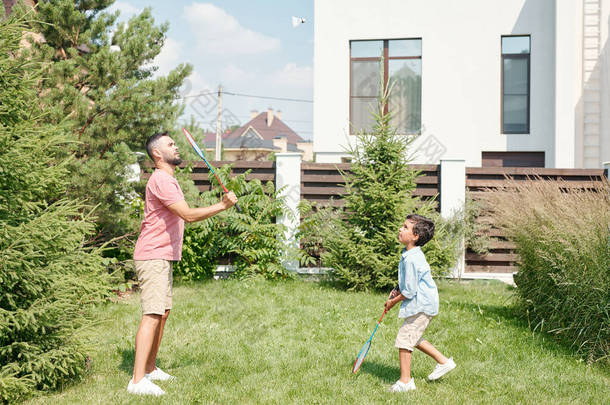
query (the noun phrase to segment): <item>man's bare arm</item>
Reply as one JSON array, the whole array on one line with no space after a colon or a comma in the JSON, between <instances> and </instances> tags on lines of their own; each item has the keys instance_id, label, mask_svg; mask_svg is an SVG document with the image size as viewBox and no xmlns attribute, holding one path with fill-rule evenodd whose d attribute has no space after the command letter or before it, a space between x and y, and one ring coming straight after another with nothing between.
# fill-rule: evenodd
<instances>
[{"instance_id":1,"label":"man's bare arm","mask_svg":"<svg viewBox=\"0 0 610 405\"><path fill-rule=\"evenodd\" d=\"M186 201L183 200L170 205L167 207L171 212L177 215L185 221L190 223L200 221L209 218L233 206L237 202L237 198L233 192L229 192L223 196L223 200L220 202L207 207L199 207L191 208Z\"/></svg>"}]
</instances>

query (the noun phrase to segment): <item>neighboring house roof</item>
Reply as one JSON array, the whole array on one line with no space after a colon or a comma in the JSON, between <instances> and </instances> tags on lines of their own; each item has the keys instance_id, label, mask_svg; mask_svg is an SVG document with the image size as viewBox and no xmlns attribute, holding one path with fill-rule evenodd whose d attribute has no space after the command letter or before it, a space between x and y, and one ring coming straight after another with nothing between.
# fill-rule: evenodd
<instances>
[{"instance_id":1,"label":"neighboring house roof","mask_svg":"<svg viewBox=\"0 0 610 405\"><path fill-rule=\"evenodd\" d=\"M257 149L280 150L280 148L275 146L274 145L272 140L264 140L250 132L249 131L246 135L238 137L227 138L222 140L222 144L225 149ZM206 148L210 149L215 148L216 143L214 138L213 140L205 142Z\"/></svg>"},{"instance_id":2,"label":"neighboring house roof","mask_svg":"<svg viewBox=\"0 0 610 405\"><path fill-rule=\"evenodd\" d=\"M225 139L222 140L222 144L225 149L259 149L279 151L282 149L274 145L273 140L268 140L262 139L254 134L253 132L248 132L246 135L238 137ZM297 148L296 144L287 144L287 151L292 152L304 152ZM214 149L216 144L215 139L205 142L206 149Z\"/></svg>"},{"instance_id":3,"label":"neighboring house roof","mask_svg":"<svg viewBox=\"0 0 610 405\"><path fill-rule=\"evenodd\" d=\"M215 144L216 137L216 133L214 132L205 132L204 135L203 139L206 144L209 142L214 142ZM233 134L229 132L226 132L220 135L222 139L224 145L224 140L230 138Z\"/></svg>"},{"instance_id":4,"label":"neighboring house roof","mask_svg":"<svg viewBox=\"0 0 610 405\"><path fill-rule=\"evenodd\" d=\"M281 119L274 115L271 121L271 125L268 125L267 120L269 113L265 111L257 115L248 122L236 130L231 134L231 138L240 137L249 130L252 129L265 140L271 140L278 136L285 136L288 144L296 144L305 140L284 123Z\"/></svg>"}]
</instances>

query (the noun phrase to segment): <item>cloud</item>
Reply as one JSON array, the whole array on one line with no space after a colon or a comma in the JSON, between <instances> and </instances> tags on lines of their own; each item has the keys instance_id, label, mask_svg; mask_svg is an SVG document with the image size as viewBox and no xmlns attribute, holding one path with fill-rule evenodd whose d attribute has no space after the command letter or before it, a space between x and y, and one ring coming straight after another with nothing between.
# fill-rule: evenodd
<instances>
[{"instance_id":1,"label":"cloud","mask_svg":"<svg viewBox=\"0 0 610 405\"><path fill-rule=\"evenodd\" d=\"M313 88L313 70L311 66L306 66L300 67L295 64L297 63L288 63L283 68L271 73L268 78L269 82L277 86L284 86L294 88Z\"/></svg>"},{"instance_id":2,"label":"cloud","mask_svg":"<svg viewBox=\"0 0 610 405\"><path fill-rule=\"evenodd\" d=\"M195 94L209 91L213 91L213 87L208 84L207 82L199 72L193 71L184 81L180 89L180 94L183 96L187 96Z\"/></svg>"},{"instance_id":3,"label":"cloud","mask_svg":"<svg viewBox=\"0 0 610 405\"><path fill-rule=\"evenodd\" d=\"M173 69L181 62L180 55L184 44L171 38L167 37L162 48L160 53L156 56L152 63L154 65L158 66L159 68L155 75L166 75L169 71Z\"/></svg>"},{"instance_id":4,"label":"cloud","mask_svg":"<svg viewBox=\"0 0 610 405\"><path fill-rule=\"evenodd\" d=\"M240 55L264 53L280 49L280 40L251 30L243 26L232 16L222 9L210 3L195 3L185 7L185 17L195 35L195 41L200 51L211 54L234 55Z\"/></svg>"},{"instance_id":5,"label":"cloud","mask_svg":"<svg viewBox=\"0 0 610 405\"><path fill-rule=\"evenodd\" d=\"M256 76L252 73L242 69L234 64L230 64L222 69L220 76L222 82L227 83L243 82L245 81L256 80Z\"/></svg>"},{"instance_id":6,"label":"cloud","mask_svg":"<svg viewBox=\"0 0 610 405\"><path fill-rule=\"evenodd\" d=\"M109 13L113 13L117 10L121 11L120 12L121 19L127 19L137 14L140 14L142 10L126 2L120 2L120 1L112 4L106 11Z\"/></svg>"}]
</instances>

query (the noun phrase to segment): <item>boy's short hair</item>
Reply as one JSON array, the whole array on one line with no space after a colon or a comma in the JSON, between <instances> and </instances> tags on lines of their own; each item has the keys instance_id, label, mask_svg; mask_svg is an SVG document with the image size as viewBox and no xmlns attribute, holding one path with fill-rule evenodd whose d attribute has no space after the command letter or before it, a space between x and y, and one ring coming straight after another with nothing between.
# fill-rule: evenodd
<instances>
[{"instance_id":1,"label":"boy's short hair","mask_svg":"<svg viewBox=\"0 0 610 405\"><path fill-rule=\"evenodd\" d=\"M162 137L165 136L169 136L168 132L159 132L161 133L156 133L149 137L147 141L146 142L146 150L149 157L154 161L152 153L152 151L156 145L158 140Z\"/></svg>"},{"instance_id":2,"label":"boy's short hair","mask_svg":"<svg viewBox=\"0 0 610 405\"><path fill-rule=\"evenodd\" d=\"M407 215L407 220L414 222L413 231L414 234L419 236L415 246L424 246L434 236L435 226L432 220L423 216L415 214Z\"/></svg>"}]
</instances>

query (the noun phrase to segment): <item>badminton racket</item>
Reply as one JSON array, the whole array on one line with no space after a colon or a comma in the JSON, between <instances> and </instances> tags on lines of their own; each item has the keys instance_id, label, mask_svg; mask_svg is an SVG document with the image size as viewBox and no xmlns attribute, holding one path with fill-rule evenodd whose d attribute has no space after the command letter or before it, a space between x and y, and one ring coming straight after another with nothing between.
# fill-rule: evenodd
<instances>
[{"instance_id":1,"label":"badminton racket","mask_svg":"<svg viewBox=\"0 0 610 405\"><path fill-rule=\"evenodd\" d=\"M384 316L387 311L385 308L377 324L370 337L362 347L355 361L352 369L352 373L356 373L360 367L369 350L371 346L373 337Z\"/></svg>"},{"instance_id":2,"label":"badminton racket","mask_svg":"<svg viewBox=\"0 0 610 405\"><path fill-rule=\"evenodd\" d=\"M211 165L207 160L204 155L202 151L199 147L190 133L183 127L183 131L187 139L197 154L200 156L207 166L212 174L216 177L224 192L224 193L228 193L228 189L224 185L216 173ZM236 202L235 207L240 213L242 211L239 205Z\"/></svg>"}]
</instances>

